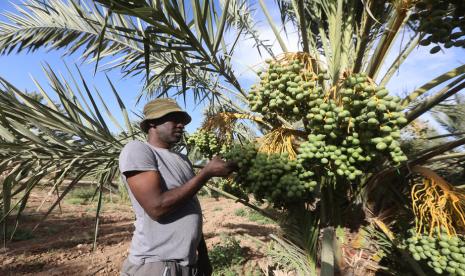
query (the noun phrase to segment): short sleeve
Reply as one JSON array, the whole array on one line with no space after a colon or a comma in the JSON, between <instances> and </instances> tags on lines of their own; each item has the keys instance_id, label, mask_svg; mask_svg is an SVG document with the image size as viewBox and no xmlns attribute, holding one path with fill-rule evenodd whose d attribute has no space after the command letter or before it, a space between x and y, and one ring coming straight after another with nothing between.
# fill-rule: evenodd
<instances>
[{"instance_id":1,"label":"short sleeve","mask_svg":"<svg viewBox=\"0 0 465 276\"><path fill-rule=\"evenodd\" d=\"M152 151L148 145L143 142L139 141L132 141L125 145L125 146L121 152L119 158L119 168L122 173L132 171L158 171L158 166L157 161L155 155Z\"/></svg>"}]
</instances>

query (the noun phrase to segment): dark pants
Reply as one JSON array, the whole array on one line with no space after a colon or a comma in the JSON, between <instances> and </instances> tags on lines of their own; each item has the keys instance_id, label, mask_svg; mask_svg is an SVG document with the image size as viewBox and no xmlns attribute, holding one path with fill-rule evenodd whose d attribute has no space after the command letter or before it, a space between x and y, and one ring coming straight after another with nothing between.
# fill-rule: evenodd
<instances>
[{"instance_id":1,"label":"dark pants","mask_svg":"<svg viewBox=\"0 0 465 276\"><path fill-rule=\"evenodd\" d=\"M121 271L121 276L199 276L198 272L196 267L188 267L179 265L179 263L172 261L149 262L142 264L135 264L131 263L127 258L123 264Z\"/></svg>"}]
</instances>

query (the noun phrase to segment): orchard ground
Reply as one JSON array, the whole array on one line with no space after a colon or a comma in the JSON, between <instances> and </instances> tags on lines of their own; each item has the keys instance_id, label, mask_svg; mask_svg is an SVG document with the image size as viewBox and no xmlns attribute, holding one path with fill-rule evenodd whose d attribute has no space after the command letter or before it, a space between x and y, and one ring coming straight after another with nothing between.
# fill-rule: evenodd
<instances>
[{"instance_id":1,"label":"orchard ground","mask_svg":"<svg viewBox=\"0 0 465 276\"><path fill-rule=\"evenodd\" d=\"M96 250L92 252L92 246L95 221L96 199L92 201L93 189L79 188L75 192L65 197L60 206L55 209L36 231L30 231L56 198L54 193L37 212L37 208L47 196L48 189L34 191L31 196L14 240L2 247L0 257L0 275L119 275L119 270L128 253L133 227L133 213L129 203L118 200L118 195L106 196L100 218L98 242ZM240 256L225 256L241 263L228 268L232 275L262 275L260 267L267 263L263 249L253 238L266 242L269 234L275 233L279 230L276 225L255 213L251 212L241 204L222 197L216 198L207 195L199 196L204 216L204 232L207 244L210 250L223 244L228 240L237 240L240 245ZM14 221L9 221L8 226L14 225Z\"/></svg>"}]
</instances>

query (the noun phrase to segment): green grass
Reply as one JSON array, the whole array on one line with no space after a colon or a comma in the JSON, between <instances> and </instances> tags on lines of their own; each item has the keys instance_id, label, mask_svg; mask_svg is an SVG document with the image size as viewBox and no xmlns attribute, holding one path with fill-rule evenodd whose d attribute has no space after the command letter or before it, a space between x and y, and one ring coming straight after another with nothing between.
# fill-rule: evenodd
<instances>
[{"instance_id":1,"label":"green grass","mask_svg":"<svg viewBox=\"0 0 465 276\"><path fill-rule=\"evenodd\" d=\"M80 198L69 198L65 200L66 203L74 205L79 205L86 204L86 201Z\"/></svg>"},{"instance_id":2,"label":"green grass","mask_svg":"<svg viewBox=\"0 0 465 276\"><path fill-rule=\"evenodd\" d=\"M213 271L212 275L215 276L261 276L265 274L258 268L257 267L253 268L245 268L241 265L232 265L232 266L215 270Z\"/></svg>"},{"instance_id":3,"label":"green grass","mask_svg":"<svg viewBox=\"0 0 465 276\"><path fill-rule=\"evenodd\" d=\"M65 201L65 203L78 205L89 204L91 203L93 199L96 200L98 195L98 194L95 194L95 189L96 188L90 187L80 187L72 190L67 197Z\"/></svg>"},{"instance_id":4,"label":"green grass","mask_svg":"<svg viewBox=\"0 0 465 276\"><path fill-rule=\"evenodd\" d=\"M212 210L215 211L221 211L224 209L220 207L216 207Z\"/></svg>"},{"instance_id":5,"label":"green grass","mask_svg":"<svg viewBox=\"0 0 465 276\"><path fill-rule=\"evenodd\" d=\"M246 260L247 253L245 249L241 247L239 241L235 238L231 236L223 235L221 237L221 243L214 246L209 252L209 256L213 269L213 276L256 276L263 275L263 273L255 264L253 267L247 266L247 258Z\"/></svg>"},{"instance_id":6,"label":"green grass","mask_svg":"<svg viewBox=\"0 0 465 276\"><path fill-rule=\"evenodd\" d=\"M88 213L95 213L97 209L97 206L96 205L92 205L92 206L86 208L85 211ZM103 209L102 207L101 212Z\"/></svg>"},{"instance_id":7,"label":"green grass","mask_svg":"<svg viewBox=\"0 0 465 276\"><path fill-rule=\"evenodd\" d=\"M212 276L238 276L240 275L236 270L238 269L234 267L228 268L230 267L226 268L225 268L213 271Z\"/></svg>"},{"instance_id":8,"label":"green grass","mask_svg":"<svg viewBox=\"0 0 465 276\"><path fill-rule=\"evenodd\" d=\"M243 208L238 208L240 209L236 209L234 213L237 216L243 217L247 216L247 210L246 210Z\"/></svg>"},{"instance_id":9,"label":"green grass","mask_svg":"<svg viewBox=\"0 0 465 276\"><path fill-rule=\"evenodd\" d=\"M272 224L275 222L274 221L253 210L251 210L243 208L238 208L240 209L236 209L234 213L236 216L245 217L249 220L253 222L255 222L262 225L268 224Z\"/></svg>"},{"instance_id":10,"label":"green grass","mask_svg":"<svg viewBox=\"0 0 465 276\"><path fill-rule=\"evenodd\" d=\"M221 239L221 244L215 245L209 252L209 257L214 271L213 275L240 275L236 273L236 268L241 265L245 262L244 251L237 240L234 237L224 236Z\"/></svg>"},{"instance_id":11,"label":"green grass","mask_svg":"<svg viewBox=\"0 0 465 276\"><path fill-rule=\"evenodd\" d=\"M266 224L273 224L274 222L274 221L270 219L255 211L249 211L248 215L248 219L259 224L265 225Z\"/></svg>"}]
</instances>

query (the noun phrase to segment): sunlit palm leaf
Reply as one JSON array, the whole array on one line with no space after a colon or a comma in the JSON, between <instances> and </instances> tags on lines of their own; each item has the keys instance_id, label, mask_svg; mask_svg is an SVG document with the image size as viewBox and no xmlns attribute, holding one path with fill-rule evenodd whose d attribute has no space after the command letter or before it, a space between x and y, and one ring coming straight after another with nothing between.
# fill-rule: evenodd
<instances>
[{"instance_id":1,"label":"sunlit palm leaf","mask_svg":"<svg viewBox=\"0 0 465 276\"><path fill-rule=\"evenodd\" d=\"M5 80L0 78L0 119L3 130L0 134L0 155L10 157L0 164L1 173L6 174L2 190L3 198L1 204L5 207L0 221L4 221L15 208L19 205L18 219L27 202L28 196L41 180L45 180L57 189L63 190L58 198L47 211L42 220L58 205L61 200L78 182L84 176L99 176L100 192L102 185L108 185L118 172L117 163L119 153L124 143L129 139L135 139L127 132L128 128L137 135L142 135L139 131L135 132L129 123L126 128L118 137L112 134L101 114L96 119L82 108L85 99L71 98L78 93L68 90L72 87L67 82L59 80L53 71L46 69L47 75L54 93L58 96L62 109L57 110L41 103L20 91ZM92 92L89 89L87 95L94 105L94 113L99 114ZM88 89L86 81L82 78L80 83ZM120 102L122 113L126 113L124 105ZM71 183L65 184L64 179L72 179ZM97 221L99 216L100 206L97 211ZM13 197L16 202L10 205Z\"/></svg>"},{"instance_id":2,"label":"sunlit palm leaf","mask_svg":"<svg viewBox=\"0 0 465 276\"><path fill-rule=\"evenodd\" d=\"M133 70L137 69L137 64L133 63L143 52L141 44L134 40L129 39L123 36L124 32L118 33L117 29L140 31L130 19L120 15L111 15L108 19L113 28L101 38L103 43L99 46L99 36L105 23L105 18L98 7L87 7L84 0L79 5L73 1L54 1L52 6L36 0L29 0L24 2L24 6L16 5L17 13L7 12L3 15L9 20L0 24L0 54L6 54L12 52L33 51L43 47L50 49L57 49L66 48L65 54L69 55L79 51L84 59L95 60L98 52L101 58L117 55L121 59L112 66Z\"/></svg>"},{"instance_id":3,"label":"sunlit palm leaf","mask_svg":"<svg viewBox=\"0 0 465 276\"><path fill-rule=\"evenodd\" d=\"M407 97L403 99L401 103L403 107L406 107L412 103L418 98L437 86L442 84L445 82L452 80L457 77L465 74L465 65L462 65L440 75L424 84L419 88L410 93Z\"/></svg>"},{"instance_id":4,"label":"sunlit palm leaf","mask_svg":"<svg viewBox=\"0 0 465 276\"><path fill-rule=\"evenodd\" d=\"M184 92L181 88L181 76L185 77L189 83L188 87L198 98L216 88L210 81L218 77L211 72L218 72L212 69L208 71L200 70L204 67L208 67L209 63L192 60L195 55L171 55L172 50L189 50L190 46L178 48L175 43L169 42L169 47L159 43L154 43L149 53L149 64L145 65L143 40L144 36L152 34L146 23L120 14L110 14L104 15L102 8L97 6L89 7L83 2L58 0L53 2L53 6L48 5L42 1L34 0L27 0L24 7L17 5L17 13L6 12L5 16L9 21L0 22L0 54L7 54L13 51L33 51L41 47L49 49L66 49L65 54L81 53L82 58L96 62L100 59L112 57L102 68L106 69L115 68L122 69L125 75L133 76L145 72L147 68L151 75L147 89L148 96L160 96L172 89ZM217 59L217 68L221 65L226 58L222 57ZM231 72L230 68L224 66L223 70ZM214 94L206 99L214 98Z\"/></svg>"},{"instance_id":5,"label":"sunlit palm leaf","mask_svg":"<svg viewBox=\"0 0 465 276\"><path fill-rule=\"evenodd\" d=\"M147 24L143 34L135 34L129 31L127 36L132 35L132 39L145 42L147 50L151 53L163 53L171 58L171 62L158 71L152 72L148 80L148 89L157 89L158 95L167 93L170 89L178 87L186 87L185 80L192 79L192 87L200 83L197 80L200 72L211 73L210 77L217 75L234 87L239 94L246 95L237 79L229 62L229 57L222 55L218 46L224 35L223 30L227 30L228 22L214 2L192 0L192 13L182 13L178 1L163 1L154 6L144 1L138 2L137 7L129 2L121 1L97 0L116 13L135 16ZM145 64L145 68L151 67L151 59ZM213 32L213 27L219 28L217 33ZM218 14L218 20L216 20L213 14ZM162 77L171 76L164 81ZM179 93L186 93L182 89ZM228 13L226 6L224 12Z\"/></svg>"},{"instance_id":6,"label":"sunlit palm leaf","mask_svg":"<svg viewBox=\"0 0 465 276\"><path fill-rule=\"evenodd\" d=\"M454 134L459 134L465 132L465 125L463 119L465 117L465 113L464 104L458 103L457 102L454 104L444 104L436 106L433 110L432 115L449 133Z\"/></svg>"},{"instance_id":7,"label":"sunlit palm leaf","mask_svg":"<svg viewBox=\"0 0 465 276\"><path fill-rule=\"evenodd\" d=\"M406 113L406 117L409 122L413 121L415 119L426 112L430 110L435 106L452 96L456 94L465 88L465 74L463 74L447 85L435 94L423 101Z\"/></svg>"}]
</instances>

